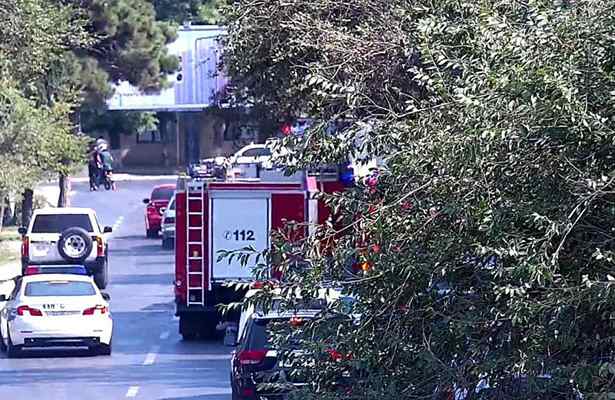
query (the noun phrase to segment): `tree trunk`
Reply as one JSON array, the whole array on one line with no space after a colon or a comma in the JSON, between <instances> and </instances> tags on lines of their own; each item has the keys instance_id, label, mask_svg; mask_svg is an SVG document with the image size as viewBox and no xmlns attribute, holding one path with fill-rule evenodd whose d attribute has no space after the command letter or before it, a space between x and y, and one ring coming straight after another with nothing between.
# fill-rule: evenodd
<instances>
[{"instance_id":1,"label":"tree trunk","mask_svg":"<svg viewBox=\"0 0 615 400\"><path fill-rule=\"evenodd\" d=\"M6 205L6 197L2 195L0 195L0 231L2 231L5 217Z\"/></svg>"},{"instance_id":2,"label":"tree trunk","mask_svg":"<svg viewBox=\"0 0 615 400\"><path fill-rule=\"evenodd\" d=\"M33 201L34 193L32 189L26 189L23 194L22 205L22 219L21 224L24 228L28 226L33 212Z\"/></svg>"},{"instance_id":3,"label":"tree trunk","mask_svg":"<svg viewBox=\"0 0 615 400\"><path fill-rule=\"evenodd\" d=\"M67 207L68 205L68 187L69 177L65 175L61 174L59 176L59 185L60 191L58 200L57 205L57 207Z\"/></svg>"}]
</instances>

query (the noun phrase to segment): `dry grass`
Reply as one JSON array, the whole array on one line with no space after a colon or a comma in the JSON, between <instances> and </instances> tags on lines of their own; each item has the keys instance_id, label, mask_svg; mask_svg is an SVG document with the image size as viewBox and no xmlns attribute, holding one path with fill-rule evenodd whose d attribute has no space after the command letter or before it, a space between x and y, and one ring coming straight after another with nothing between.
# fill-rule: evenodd
<instances>
[{"instance_id":1,"label":"dry grass","mask_svg":"<svg viewBox=\"0 0 615 400\"><path fill-rule=\"evenodd\" d=\"M17 232L17 227L8 227L3 229L0 233L0 265L15 261L19 259L20 243L20 236Z\"/></svg>"}]
</instances>

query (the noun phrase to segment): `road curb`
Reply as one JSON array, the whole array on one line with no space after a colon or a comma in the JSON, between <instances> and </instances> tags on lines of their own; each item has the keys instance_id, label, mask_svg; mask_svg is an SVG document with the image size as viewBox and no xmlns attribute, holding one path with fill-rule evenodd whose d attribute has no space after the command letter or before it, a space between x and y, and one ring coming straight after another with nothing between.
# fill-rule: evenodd
<instances>
[{"instance_id":1,"label":"road curb","mask_svg":"<svg viewBox=\"0 0 615 400\"><path fill-rule=\"evenodd\" d=\"M114 174L112 179L116 182L146 181L153 181L167 179L177 179L180 175L149 175L145 176L125 174ZM72 182L79 183L89 183L89 178L85 177L83 178L76 178L72 179Z\"/></svg>"}]
</instances>

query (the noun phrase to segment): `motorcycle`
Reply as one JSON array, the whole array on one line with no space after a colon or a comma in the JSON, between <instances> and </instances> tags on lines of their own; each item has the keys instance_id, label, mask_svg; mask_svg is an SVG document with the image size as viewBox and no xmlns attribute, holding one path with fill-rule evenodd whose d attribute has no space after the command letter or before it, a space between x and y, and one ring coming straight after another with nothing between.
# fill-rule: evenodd
<instances>
[{"instance_id":1,"label":"motorcycle","mask_svg":"<svg viewBox=\"0 0 615 400\"><path fill-rule=\"evenodd\" d=\"M115 184L113 180L113 175L112 171L107 171L103 170L102 173L102 183L106 191L107 190L111 190L111 189L115 190Z\"/></svg>"}]
</instances>

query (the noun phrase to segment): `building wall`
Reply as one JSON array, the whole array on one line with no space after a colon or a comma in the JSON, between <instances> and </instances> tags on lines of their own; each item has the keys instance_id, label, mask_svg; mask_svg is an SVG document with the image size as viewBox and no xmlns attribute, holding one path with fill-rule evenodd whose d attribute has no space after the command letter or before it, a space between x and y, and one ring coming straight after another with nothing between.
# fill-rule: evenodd
<instances>
[{"instance_id":1,"label":"building wall","mask_svg":"<svg viewBox=\"0 0 615 400\"><path fill-rule=\"evenodd\" d=\"M167 138L163 143L146 143L137 141L139 136L135 133L128 135L120 134L120 148L111 150L118 167L135 166L144 166L169 167L185 165L187 159L200 159L219 156L227 156L232 154L247 143L246 140L225 140L225 131L227 124L234 123L207 111L187 112L176 113L176 117L169 119L165 127L158 128L167 132L161 135ZM196 145L195 149L190 146Z\"/></svg>"},{"instance_id":2,"label":"building wall","mask_svg":"<svg viewBox=\"0 0 615 400\"><path fill-rule=\"evenodd\" d=\"M118 156L114 158L122 165L172 166L177 164L177 153L175 143L138 143L136 134L131 135L122 135L120 149L114 151Z\"/></svg>"},{"instance_id":3,"label":"building wall","mask_svg":"<svg viewBox=\"0 0 615 400\"><path fill-rule=\"evenodd\" d=\"M181 149L179 162L183 165L186 161L187 155L190 151L187 147L187 141L189 141L190 135L197 135L197 140L192 142L198 142L198 150L194 151L196 156L200 159L221 156L227 156L232 154L239 149L243 145L236 141L230 140L225 140L224 133L227 122L223 118L206 111L202 112L191 112L181 113L179 117L179 128L180 132L179 139L180 140L179 147Z\"/></svg>"}]
</instances>

